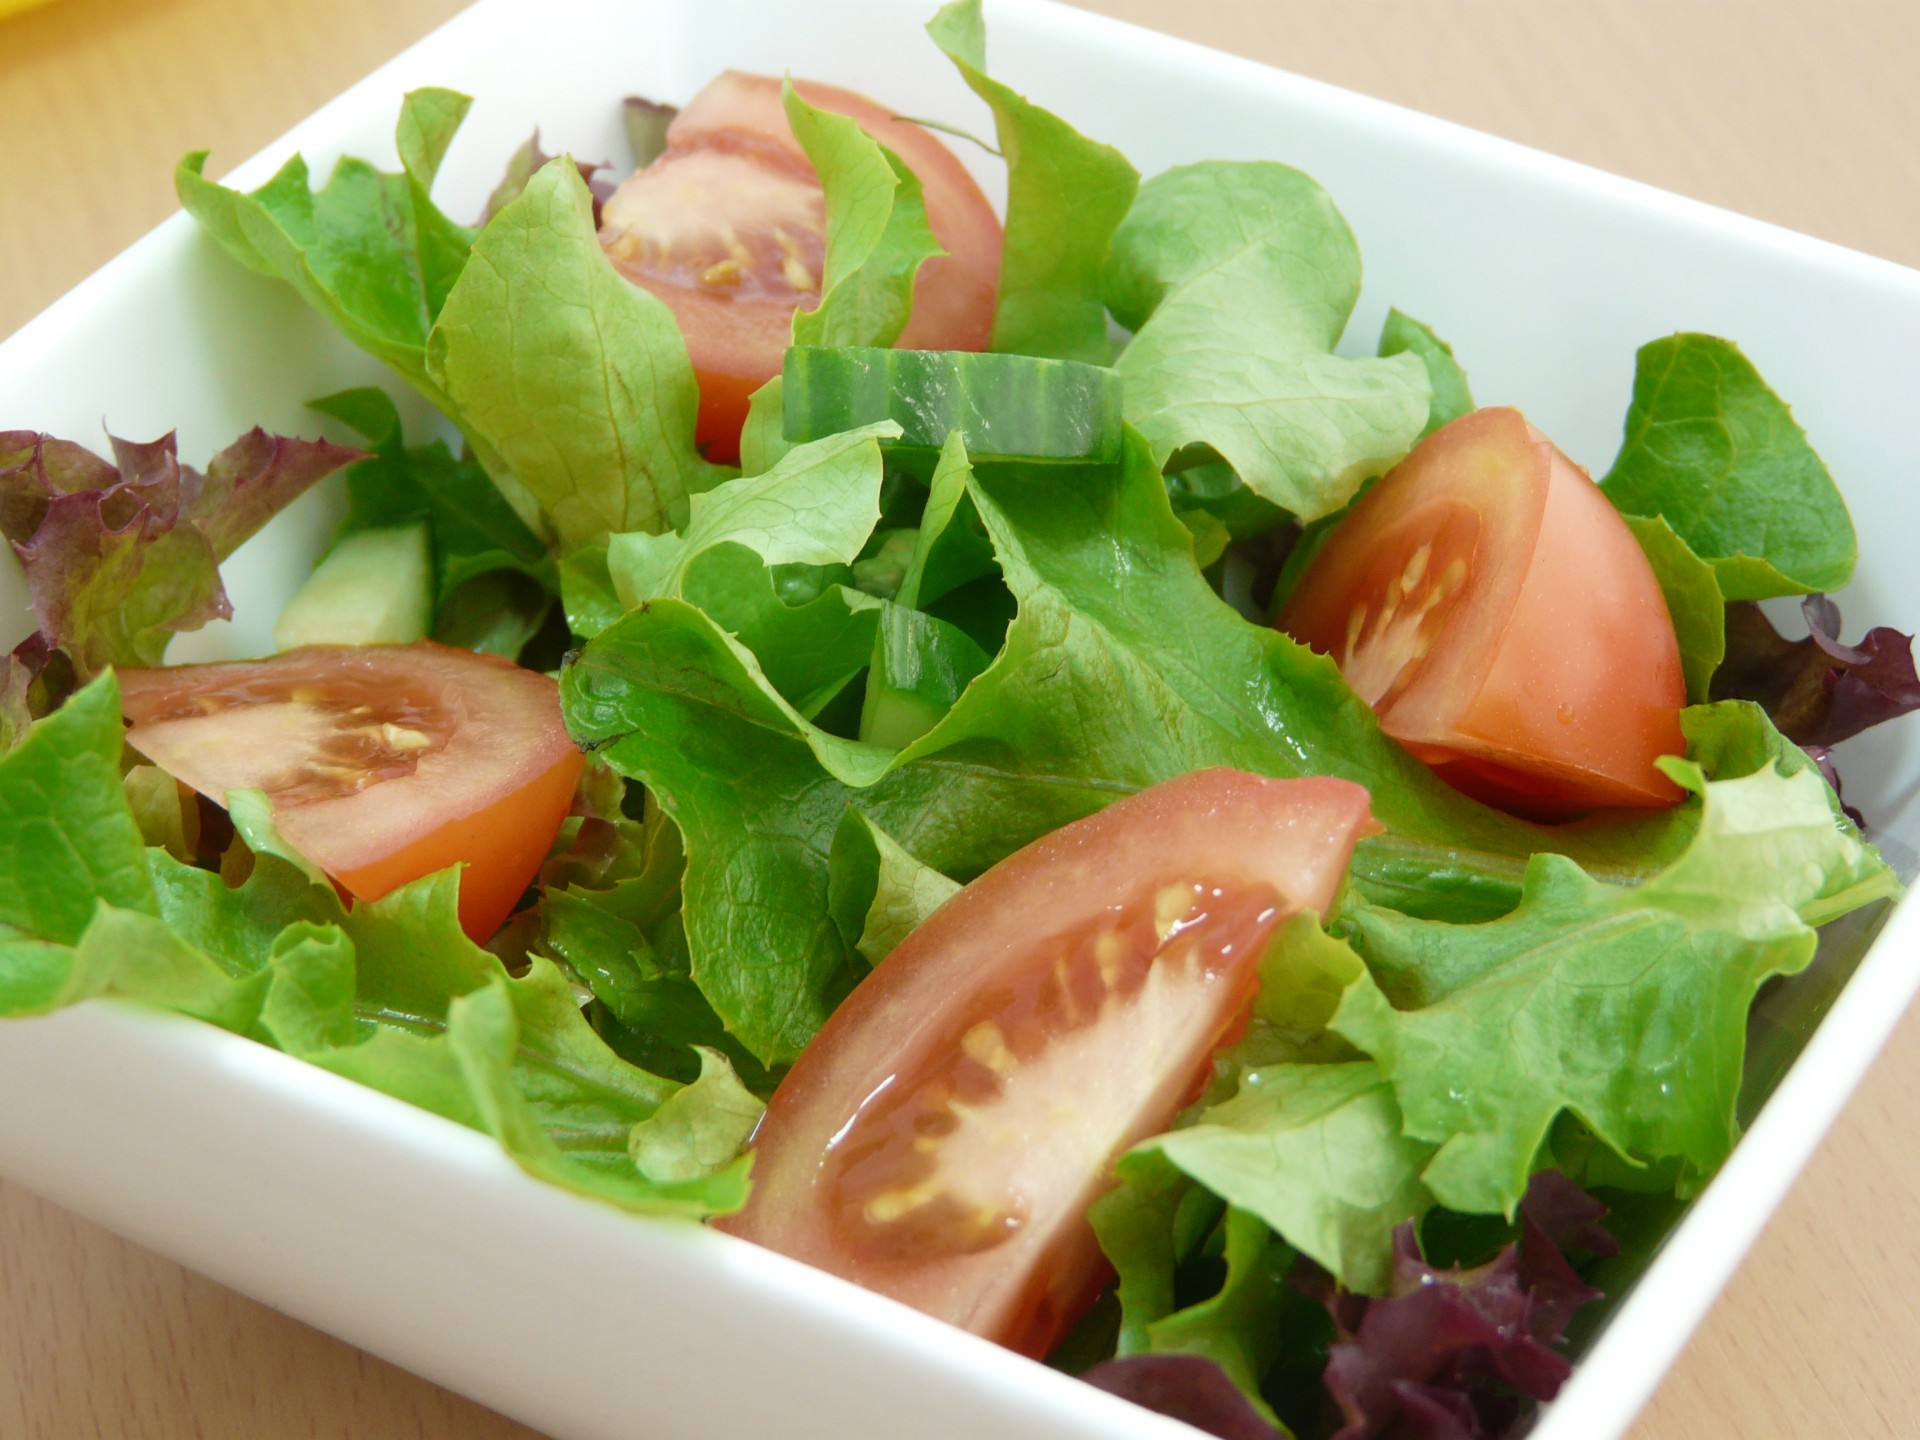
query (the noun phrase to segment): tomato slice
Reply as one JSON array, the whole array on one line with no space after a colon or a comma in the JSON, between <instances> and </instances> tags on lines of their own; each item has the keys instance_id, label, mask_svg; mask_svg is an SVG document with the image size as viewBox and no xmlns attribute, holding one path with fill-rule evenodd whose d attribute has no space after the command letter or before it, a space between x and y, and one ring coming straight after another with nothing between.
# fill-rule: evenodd
<instances>
[{"instance_id":1,"label":"tomato slice","mask_svg":"<svg viewBox=\"0 0 1920 1440\"><path fill-rule=\"evenodd\" d=\"M795 309L818 304L825 249L824 195L818 177L787 123L779 79L728 71L701 90L668 127L666 151L621 186L602 208L601 244L623 275L663 299L680 324L701 389L697 438L714 460L734 461L751 392L779 372ZM917 275L912 316L898 344L905 348L983 350L989 341L999 284L1002 230L992 207L952 152L928 130L849 90L797 80L798 93L816 107L850 117L903 160L921 181L931 230L947 254L928 260Z\"/></svg>"},{"instance_id":2,"label":"tomato slice","mask_svg":"<svg viewBox=\"0 0 1920 1440\"><path fill-rule=\"evenodd\" d=\"M1135 795L1026 847L966 887L899 946L838 1008L780 1085L754 1138L754 1188L746 1209L719 1225L1036 1357L1045 1355L1094 1299L1108 1272L1085 1211L1111 1180L1112 1161L1134 1143L1165 1128L1205 1075L1213 1051L1245 1018L1263 945L1286 915L1330 906L1355 840L1374 829L1364 788L1336 779L1274 780L1219 768L1188 775Z\"/></svg>"},{"instance_id":3,"label":"tomato slice","mask_svg":"<svg viewBox=\"0 0 1920 1440\"><path fill-rule=\"evenodd\" d=\"M307 647L256 661L121 671L119 676L131 747L177 779L221 805L230 789L265 791L282 838L354 896L369 901L433 871L463 863L459 912L466 933L482 943L499 927L531 882L570 807L585 760L564 731L556 682L501 659L425 642L407 646Z\"/></svg>"},{"instance_id":4,"label":"tomato slice","mask_svg":"<svg viewBox=\"0 0 1920 1440\"><path fill-rule=\"evenodd\" d=\"M1293 637L1333 657L1357 692L1377 711L1382 728L1459 789L1518 812L1554 820L1603 806L1664 807L1682 795L1653 762L1686 749L1678 720L1686 692L1675 634L1658 582L1631 531L1591 479L1514 409L1477 410L1436 431L1362 497L1312 560L1276 622Z\"/></svg>"}]
</instances>

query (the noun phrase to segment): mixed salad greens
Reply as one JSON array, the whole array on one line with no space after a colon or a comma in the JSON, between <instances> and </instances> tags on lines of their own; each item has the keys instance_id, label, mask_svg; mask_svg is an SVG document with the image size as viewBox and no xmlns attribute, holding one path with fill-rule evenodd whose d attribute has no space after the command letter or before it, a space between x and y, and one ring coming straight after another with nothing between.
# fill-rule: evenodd
<instances>
[{"instance_id":1,"label":"mixed salad greens","mask_svg":"<svg viewBox=\"0 0 1920 1440\"><path fill-rule=\"evenodd\" d=\"M1670 614L1685 691L1685 755L1659 762L1680 803L1540 825L1471 800L1388 735L1338 667L1268 623L1368 485L1474 405L1462 364L1426 325L1394 311L1371 358L1335 354L1361 291L1356 239L1316 182L1279 162L1200 162L1142 181L1126 159L990 77L977 0L955 0L928 28L990 110L1009 185L987 354L892 350L923 304L937 187L854 119L786 84L778 110L824 193L824 255L789 269L792 350L746 408L736 468L697 442L710 366L689 361L693 324L608 259L619 200L597 171L525 146L476 229L445 215L431 189L469 101L445 90L405 97L396 174L347 158L317 191L298 156L252 194L223 188L189 155L177 176L186 208L236 261L282 281L439 408L462 441L407 443L392 398L374 389L313 399L360 447L251 433L195 472L167 440L113 443L113 463L48 435L0 432L0 524L25 570L40 630L6 660L0 719L0 1013L19 1016L113 995L202 1018L489 1133L539 1177L642 1212L726 1216L746 1203L762 1105L850 992L967 881L1117 799L1210 767L1364 785L1374 819L1331 909L1285 919L1262 955L1252 1017L1176 1124L1126 1152L1091 1221L1117 1277L1053 1360L1222 1435L1499 1436L1567 1373L1554 1344L1595 1291L1573 1266L1615 1253L1597 1190L1645 1250L1735 1144L1749 1008L1763 984L1809 965L1820 924L1898 894L1897 878L1840 807L1830 746L1920 703L1909 637L1883 627L1847 646L1831 601L1856 561L1846 505L1786 406L1729 340L1683 333L1642 348L1621 451L1599 486L1638 540ZM435 641L559 673L559 714L589 760L535 882L503 927L469 935L454 868L348 903L249 789L215 807L126 745L117 671L158 666L170 636L228 612L218 564L305 487L343 469L348 509L335 549L404 530L415 597L360 638ZM637 165L676 156L670 110L632 101ZM1754 602L1803 595L1810 637L1782 639ZM318 605L351 630L359 599Z\"/></svg>"}]
</instances>

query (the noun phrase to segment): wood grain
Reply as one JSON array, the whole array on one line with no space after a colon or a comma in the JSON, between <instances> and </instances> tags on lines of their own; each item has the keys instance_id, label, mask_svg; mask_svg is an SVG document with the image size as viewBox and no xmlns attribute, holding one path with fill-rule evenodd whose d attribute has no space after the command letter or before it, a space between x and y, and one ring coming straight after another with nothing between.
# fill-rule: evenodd
<instances>
[{"instance_id":1,"label":"wood grain","mask_svg":"<svg viewBox=\"0 0 1920 1440\"><path fill-rule=\"evenodd\" d=\"M1088 7L1393 100L1906 263L1920 265L1920 9L1906 0L1618 0L1583 6L1504 0L1089 0ZM0 330L9 332L172 210L171 165L186 148L213 148L218 174L459 8L455 0L66 0L0 23ZM539 1440L526 1430L132 1246L11 1186L0 1183L0 1435L10 1440L224 1440L228 1437ZM1920 1169L1910 1097L1920 1092L1920 1014L1911 1015L1635 1431L1635 1440L1909 1435L1920 1426Z\"/></svg>"}]
</instances>

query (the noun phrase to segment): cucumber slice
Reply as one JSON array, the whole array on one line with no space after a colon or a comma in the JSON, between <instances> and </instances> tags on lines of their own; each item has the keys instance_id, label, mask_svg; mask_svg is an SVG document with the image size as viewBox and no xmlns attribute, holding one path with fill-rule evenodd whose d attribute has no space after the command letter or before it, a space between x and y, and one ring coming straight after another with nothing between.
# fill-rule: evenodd
<instances>
[{"instance_id":1,"label":"cucumber slice","mask_svg":"<svg viewBox=\"0 0 1920 1440\"><path fill-rule=\"evenodd\" d=\"M783 374L784 438L799 444L890 418L902 427L903 435L882 445L891 457L917 459L929 467L952 431L961 431L971 461L1118 463L1123 449L1120 378L1110 369L1076 362L1016 355L855 347L792 347L787 352Z\"/></svg>"},{"instance_id":2,"label":"cucumber slice","mask_svg":"<svg viewBox=\"0 0 1920 1440\"><path fill-rule=\"evenodd\" d=\"M424 638L431 628L433 583L431 549L425 521L408 525L367 529L349 534L330 551L281 613L274 630L276 644L282 651L307 645L403 644Z\"/></svg>"},{"instance_id":3,"label":"cucumber slice","mask_svg":"<svg viewBox=\"0 0 1920 1440\"><path fill-rule=\"evenodd\" d=\"M878 627L859 731L860 740L899 749L926 734L947 712L972 680L988 667L991 657L959 628L909 607L888 603Z\"/></svg>"}]
</instances>

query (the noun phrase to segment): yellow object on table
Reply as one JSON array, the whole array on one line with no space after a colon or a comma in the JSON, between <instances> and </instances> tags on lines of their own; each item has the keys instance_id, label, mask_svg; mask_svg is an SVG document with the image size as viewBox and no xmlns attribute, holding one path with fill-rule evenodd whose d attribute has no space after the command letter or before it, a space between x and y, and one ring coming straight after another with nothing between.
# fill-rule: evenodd
<instances>
[{"instance_id":1,"label":"yellow object on table","mask_svg":"<svg viewBox=\"0 0 1920 1440\"><path fill-rule=\"evenodd\" d=\"M0 19L4 19L10 16L51 2L51 0L0 0Z\"/></svg>"}]
</instances>

